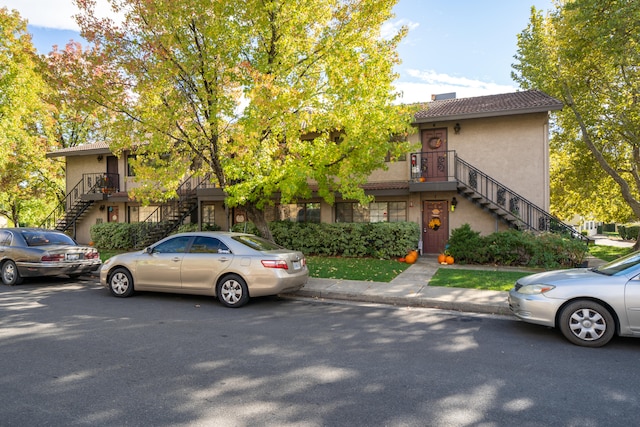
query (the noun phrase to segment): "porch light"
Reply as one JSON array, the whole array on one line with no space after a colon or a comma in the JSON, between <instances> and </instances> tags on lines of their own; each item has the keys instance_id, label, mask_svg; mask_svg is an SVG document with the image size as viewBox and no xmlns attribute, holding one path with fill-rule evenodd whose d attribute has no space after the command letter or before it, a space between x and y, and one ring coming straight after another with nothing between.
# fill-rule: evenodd
<instances>
[{"instance_id":1,"label":"porch light","mask_svg":"<svg viewBox=\"0 0 640 427\"><path fill-rule=\"evenodd\" d=\"M458 202L455 196L454 196L451 201L451 212L454 212L456 207L458 203Z\"/></svg>"},{"instance_id":2,"label":"porch light","mask_svg":"<svg viewBox=\"0 0 640 427\"><path fill-rule=\"evenodd\" d=\"M461 129L461 127L459 123L457 123L455 124L453 129L455 134L459 134Z\"/></svg>"}]
</instances>

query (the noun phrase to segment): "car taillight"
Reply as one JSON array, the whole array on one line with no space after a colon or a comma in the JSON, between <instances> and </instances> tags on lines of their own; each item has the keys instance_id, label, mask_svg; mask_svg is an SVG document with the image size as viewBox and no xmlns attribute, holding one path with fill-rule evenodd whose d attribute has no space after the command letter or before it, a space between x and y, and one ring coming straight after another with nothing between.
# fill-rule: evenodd
<instances>
[{"instance_id":1,"label":"car taillight","mask_svg":"<svg viewBox=\"0 0 640 427\"><path fill-rule=\"evenodd\" d=\"M99 253L97 252L89 252L85 254L85 259L95 259L99 258Z\"/></svg>"},{"instance_id":2,"label":"car taillight","mask_svg":"<svg viewBox=\"0 0 640 427\"><path fill-rule=\"evenodd\" d=\"M264 267L269 268L279 268L283 269L288 270L288 266L286 261L284 260L262 260L261 262Z\"/></svg>"},{"instance_id":3,"label":"car taillight","mask_svg":"<svg viewBox=\"0 0 640 427\"><path fill-rule=\"evenodd\" d=\"M62 261L66 258L64 254L46 254L41 257L41 261L44 262L53 262Z\"/></svg>"}]
</instances>

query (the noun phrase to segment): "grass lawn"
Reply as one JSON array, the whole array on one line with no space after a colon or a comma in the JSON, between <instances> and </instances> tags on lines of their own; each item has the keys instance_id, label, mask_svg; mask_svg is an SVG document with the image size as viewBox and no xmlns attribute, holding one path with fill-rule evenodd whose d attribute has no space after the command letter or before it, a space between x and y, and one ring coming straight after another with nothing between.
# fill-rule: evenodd
<instances>
[{"instance_id":1,"label":"grass lawn","mask_svg":"<svg viewBox=\"0 0 640 427\"><path fill-rule=\"evenodd\" d=\"M401 263L396 260L385 260L369 258L351 258L307 256L307 263L311 277L319 278L389 282L403 271L410 267L410 264ZM429 286L435 286L480 289L504 291L511 289L517 279L532 272L490 271L467 269L452 269L440 268L431 280ZM589 252L596 257L608 261L630 253L633 249L608 246L594 246L589 247ZM103 262L109 257L122 251L99 251Z\"/></svg>"},{"instance_id":2,"label":"grass lawn","mask_svg":"<svg viewBox=\"0 0 640 427\"><path fill-rule=\"evenodd\" d=\"M495 271L491 271L459 269L452 269L440 268L429 282L429 286L436 286L487 290L506 291L510 290L514 285L516 280L527 275L532 274L531 272Z\"/></svg>"},{"instance_id":3,"label":"grass lawn","mask_svg":"<svg viewBox=\"0 0 640 427\"><path fill-rule=\"evenodd\" d=\"M411 265L399 262L396 260L385 260L369 258L356 258L326 257L308 256L307 263L311 277L319 278L389 282L399 274Z\"/></svg>"},{"instance_id":4,"label":"grass lawn","mask_svg":"<svg viewBox=\"0 0 640 427\"><path fill-rule=\"evenodd\" d=\"M612 246L597 245L593 245L589 247L589 253L593 256L601 259L607 261L611 261L617 258L629 254L634 250L631 248L618 247Z\"/></svg>"}]
</instances>

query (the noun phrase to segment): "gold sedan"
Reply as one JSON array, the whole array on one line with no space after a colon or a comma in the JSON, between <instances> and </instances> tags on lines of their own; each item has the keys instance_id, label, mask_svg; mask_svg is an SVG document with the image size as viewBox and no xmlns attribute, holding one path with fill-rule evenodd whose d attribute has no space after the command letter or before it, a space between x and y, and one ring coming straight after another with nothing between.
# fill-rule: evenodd
<instances>
[{"instance_id":1,"label":"gold sedan","mask_svg":"<svg viewBox=\"0 0 640 427\"><path fill-rule=\"evenodd\" d=\"M240 307L247 303L249 298L296 291L304 286L308 279L308 270L304 255L300 252L287 249L252 234L229 232L192 232L172 235L140 251L116 255L104 262L100 271L100 281L115 297L128 297L135 291L149 291L217 296L220 302L228 307Z\"/></svg>"}]
</instances>

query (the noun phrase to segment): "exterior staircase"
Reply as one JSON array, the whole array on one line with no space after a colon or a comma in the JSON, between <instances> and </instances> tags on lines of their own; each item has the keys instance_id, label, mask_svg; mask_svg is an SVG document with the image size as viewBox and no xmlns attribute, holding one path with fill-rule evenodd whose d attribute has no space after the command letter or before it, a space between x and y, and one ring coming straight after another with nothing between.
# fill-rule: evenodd
<instances>
[{"instance_id":1,"label":"exterior staircase","mask_svg":"<svg viewBox=\"0 0 640 427\"><path fill-rule=\"evenodd\" d=\"M588 238L579 233L575 229L502 184L481 171L459 157L455 154L455 175L458 193L498 218L513 228L525 231L540 232L552 232L562 234L588 242Z\"/></svg>"},{"instance_id":2,"label":"exterior staircase","mask_svg":"<svg viewBox=\"0 0 640 427\"><path fill-rule=\"evenodd\" d=\"M134 247L139 249L147 246L167 236L183 224L184 220L195 212L198 206L197 189L199 186L206 182L208 178L199 178L192 176L182 182L177 191L177 197L160 206L147 217L142 223L140 235L134 237Z\"/></svg>"},{"instance_id":3,"label":"exterior staircase","mask_svg":"<svg viewBox=\"0 0 640 427\"><path fill-rule=\"evenodd\" d=\"M106 199L109 193L117 191L117 186L113 184L118 182L117 174L101 174L84 174L83 177L56 207L45 219L40 225L41 228L53 229L68 233L75 237L75 227L92 205L97 201Z\"/></svg>"},{"instance_id":4,"label":"exterior staircase","mask_svg":"<svg viewBox=\"0 0 640 427\"><path fill-rule=\"evenodd\" d=\"M410 191L456 191L461 195L513 228L524 231L561 233L569 237L578 238L588 243L589 239L578 232L572 227L546 211L459 157L454 150L411 153L411 174Z\"/></svg>"}]
</instances>

